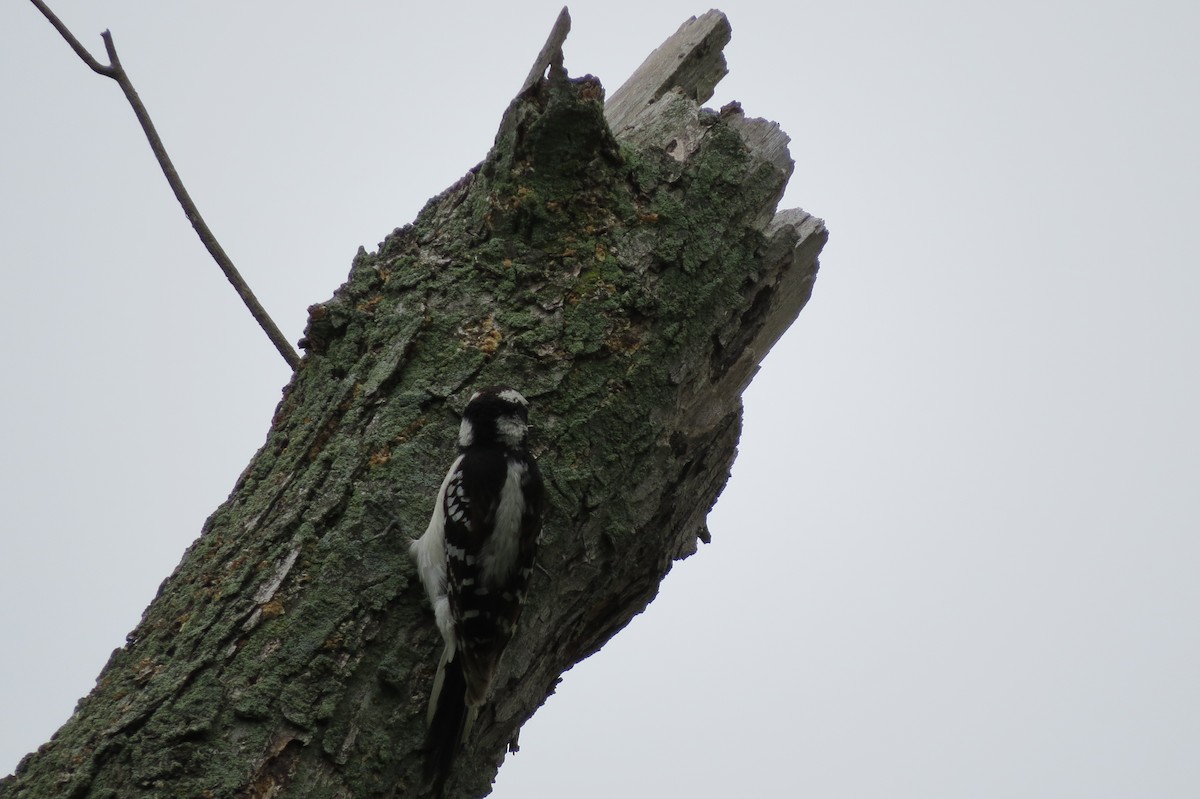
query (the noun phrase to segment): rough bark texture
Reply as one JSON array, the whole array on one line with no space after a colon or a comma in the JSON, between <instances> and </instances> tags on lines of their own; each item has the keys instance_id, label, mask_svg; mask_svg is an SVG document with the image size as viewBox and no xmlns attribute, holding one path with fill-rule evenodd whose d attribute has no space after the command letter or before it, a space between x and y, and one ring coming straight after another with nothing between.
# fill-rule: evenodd
<instances>
[{"instance_id":1,"label":"rough bark texture","mask_svg":"<svg viewBox=\"0 0 1200 799\"><path fill-rule=\"evenodd\" d=\"M672 562L693 552L734 457L740 426L740 394L768 350L809 297L826 231L820 221L801 211L774 211L792 168L785 137L773 123L745 118L736 106L716 112L699 108L726 69L720 51L730 32L723 14L711 12L684 25L613 97L606 121L603 89L593 76L570 80L562 69L561 44L570 20L563 15L524 88L507 111L487 160L426 206L414 223L391 233L374 254L359 250L347 281L329 301L311 307L304 360L278 407L268 438L131 634L66 725L0 785L1 797L356 797L419 796L424 707L441 643L406 551L409 538L423 532L440 479L453 454L457 414L475 386L497 383L517 385L533 402L534 448L548 482L550 505L530 599L489 704L448 788L451 796L485 795L508 744L570 666L597 650L651 600Z\"/></svg>"}]
</instances>

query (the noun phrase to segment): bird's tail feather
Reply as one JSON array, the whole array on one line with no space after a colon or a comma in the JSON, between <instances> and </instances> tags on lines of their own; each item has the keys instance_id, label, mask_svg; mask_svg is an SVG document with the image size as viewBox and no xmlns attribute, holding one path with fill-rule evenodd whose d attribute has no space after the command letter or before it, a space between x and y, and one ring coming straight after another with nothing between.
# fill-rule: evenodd
<instances>
[{"instance_id":1,"label":"bird's tail feather","mask_svg":"<svg viewBox=\"0 0 1200 799\"><path fill-rule=\"evenodd\" d=\"M468 729L468 716L473 722L475 713L468 713L466 702L466 681L460 659L448 648L443 653L434 682L427 718L428 726L425 765L426 779L434 785L434 795L441 796L455 758L461 747Z\"/></svg>"}]
</instances>

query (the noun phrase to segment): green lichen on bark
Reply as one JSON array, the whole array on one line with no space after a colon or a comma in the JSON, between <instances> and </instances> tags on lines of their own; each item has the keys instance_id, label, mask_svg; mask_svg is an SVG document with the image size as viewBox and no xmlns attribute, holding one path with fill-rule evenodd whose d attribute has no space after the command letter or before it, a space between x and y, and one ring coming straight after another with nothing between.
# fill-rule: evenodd
<instances>
[{"instance_id":1,"label":"green lichen on bark","mask_svg":"<svg viewBox=\"0 0 1200 799\"><path fill-rule=\"evenodd\" d=\"M0 785L0 797L261 796L312 797L418 795L424 706L440 643L406 552L408 540L422 532L453 444L458 412L476 386L505 382L518 387L533 401L536 449L549 485L550 506L529 604L496 688L450 788L462 796L485 794L507 744L568 667L594 651L650 601L672 560L691 552L732 460L741 417L736 403L694 411L696 387L724 379L730 343L752 336L769 241L763 225L789 174L754 154L722 113L695 113L701 140L690 157L616 142L604 120L603 91L594 77L571 80L554 68L547 78L512 102L488 158L370 253L359 251L346 282L329 301L311 307L304 362L285 392L265 443L100 678L63 730Z\"/></svg>"}]
</instances>

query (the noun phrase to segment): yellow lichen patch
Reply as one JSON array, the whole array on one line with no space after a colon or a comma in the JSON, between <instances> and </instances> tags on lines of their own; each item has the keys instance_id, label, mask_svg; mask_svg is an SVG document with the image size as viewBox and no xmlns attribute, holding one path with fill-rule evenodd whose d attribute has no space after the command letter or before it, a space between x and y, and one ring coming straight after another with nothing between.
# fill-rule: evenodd
<instances>
[{"instance_id":1,"label":"yellow lichen patch","mask_svg":"<svg viewBox=\"0 0 1200 799\"><path fill-rule=\"evenodd\" d=\"M605 262L607 255L607 250L599 241L595 246L595 257L598 262Z\"/></svg>"},{"instance_id":2,"label":"yellow lichen patch","mask_svg":"<svg viewBox=\"0 0 1200 799\"><path fill-rule=\"evenodd\" d=\"M582 84L579 91L579 100L587 102L602 102L604 98L604 90L597 79L594 78Z\"/></svg>"},{"instance_id":3,"label":"yellow lichen patch","mask_svg":"<svg viewBox=\"0 0 1200 799\"><path fill-rule=\"evenodd\" d=\"M360 303L356 306L358 311L362 313L369 314L373 313L383 298L381 294L377 294Z\"/></svg>"},{"instance_id":4,"label":"yellow lichen patch","mask_svg":"<svg viewBox=\"0 0 1200 799\"><path fill-rule=\"evenodd\" d=\"M479 324L460 328L460 334L464 336L464 344L480 350L489 355L494 354L503 340L503 335L497 326L493 314L488 314Z\"/></svg>"},{"instance_id":5,"label":"yellow lichen patch","mask_svg":"<svg viewBox=\"0 0 1200 799\"><path fill-rule=\"evenodd\" d=\"M369 468L376 468L389 462L391 458L391 450L387 445L369 455L368 463Z\"/></svg>"},{"instance_id":6,"label":"yellow lichen patch","mask_svg":"<svg viewBox=\"0 0 1200 799\"><path fill-rule=\"evenodd\" d=\"M493 328L488 334L480 345L480 349L489 355L494 354L498 348L501 341L502 337L498 329Z\"/></svg>"},{"instance_id":7,"label":"yellow lichen patch","mask_svg":"<svg viewBox=\"0 0 1200 799\"><path fill-rule=\"evenodd\" d=\"M285 610L283 603L278 600L271 600L262 606L261 613L263 618L274 618L284 614Z\"/></svg>"}]
</instances>

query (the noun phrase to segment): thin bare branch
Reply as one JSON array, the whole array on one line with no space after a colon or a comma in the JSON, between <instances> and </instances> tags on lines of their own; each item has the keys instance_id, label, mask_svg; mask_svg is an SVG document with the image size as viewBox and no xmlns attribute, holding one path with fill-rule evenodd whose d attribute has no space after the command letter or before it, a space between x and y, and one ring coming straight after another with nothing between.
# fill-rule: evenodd
<instances>
[{"instance_id":1,"label":"thin bare branch","mask_svg":"<svg viewBox=\"0 0 1200 799\"><path fill-rule=\"evenodd\" d=\"M121 64L110 32L106 30L101 34L111 64L100 64L82 45L42 0L31 0L87 65L97 73L113 79L118 83L141 125L153 152L168 182L183 210L202 242L259 324L293 371L299 367L300 357L270 317L219 243L192 200L167 153L148 113Z\"/></svg>"},{"instance_id":2,"label":"thin bare branch","mask_svg":"<svg viewBox=\"0 0 1200 799\"><path fill-rule=\"evenodd\" d=\"M30 0L48 20L79 56L91 69L99 74L115 78L112 68L99 63L73 35L60 19L40 0Z\"/></svg>"}]
</instances>

